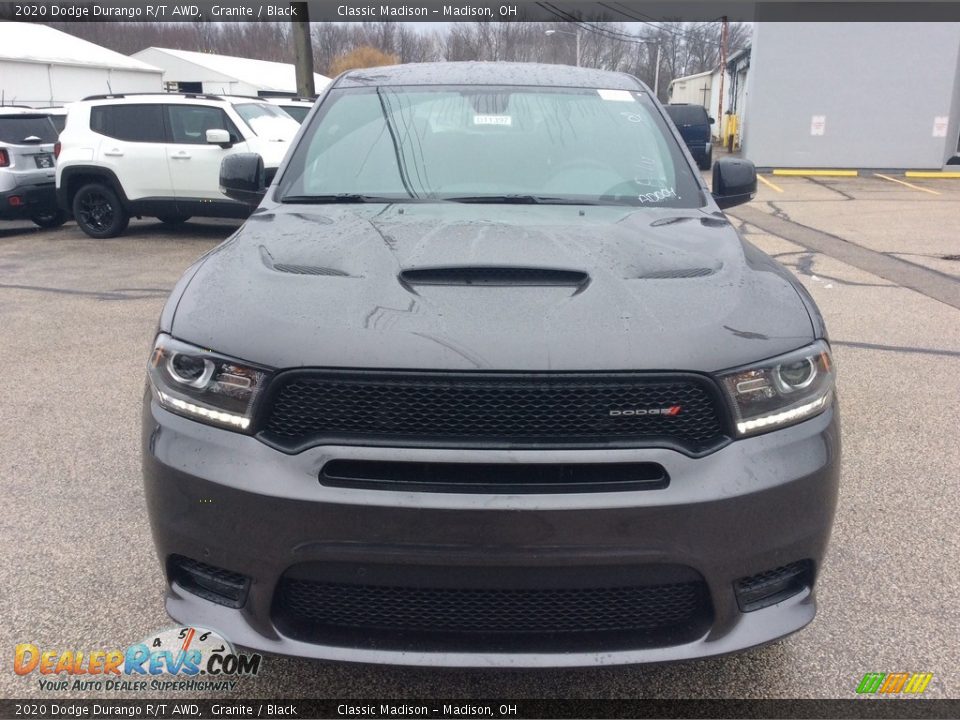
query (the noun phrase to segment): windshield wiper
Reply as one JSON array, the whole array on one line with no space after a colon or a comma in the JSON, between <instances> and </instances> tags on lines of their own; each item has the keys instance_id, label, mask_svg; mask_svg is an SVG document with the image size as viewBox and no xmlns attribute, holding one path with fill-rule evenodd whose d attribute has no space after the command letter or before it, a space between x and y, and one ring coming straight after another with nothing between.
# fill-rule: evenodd
<instances>
[{"instance_id":1,"label":"windshield wiper","mask_svg":"<svg viewBox=\"0 0 960 720\"><path fill-rule=\"evenodd\" d=\"M313 195L300 195L286 196L282 198L281 203L306 204L335 204L339 203L348 204L409 202L414 200L410 198L400 198L352 193L339 193L337 194Z\"/></svg>"},{"instance_id":2,"label":"windshield wiper","mask_svg":"<svg viewBox=\"0 0 960 720\"><path fill-rule=\"evenodd\" d=\"M454 202L485 204L547 204L570 205L593 205L598 203L593 201L573 198L569 198L523 194L507 194L505 195L487 195L465 196L444 197L443 200Z\"/></svg>"}]
</instances>

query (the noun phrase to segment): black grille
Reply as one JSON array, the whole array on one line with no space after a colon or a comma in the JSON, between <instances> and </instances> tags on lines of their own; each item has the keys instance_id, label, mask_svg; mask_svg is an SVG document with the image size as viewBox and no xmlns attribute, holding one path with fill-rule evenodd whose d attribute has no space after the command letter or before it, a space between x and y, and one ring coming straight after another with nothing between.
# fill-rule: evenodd
<instances>
[{"instance_id":1,"label":"black grille","mask_svg":"<svg viewBox=\"0 0 960 720\"><path fill-rule=\"evenodd\" d=\"M302 446L310 442L359 441L370 444L463 445L477 444L485 447L560 446L624 446L661 443L699 452L714 448L725 440L716 394L710 382L698 376L654 376L633 373L595 374L492 374L324 371L292 371L278 376L265 403L260 427L265 438L281 446Z\"/></svg>"},{"instance_id":2,"label":"black grille","mask_svg":"<svg viewBox=\"0 0 960 720\"><path fill-rule=\"evenodd\" d=\"M302 640L334 644L345 643L378 647L471 649L523 647L529 649L555 647L651 646L687 642L701 635L709 625L711 613L705 584L701 581L642 586L524 589L452 588L423 588L322 582L285 578L278 587L273 617L285 633Z\"/></svg>"}]
</instances>

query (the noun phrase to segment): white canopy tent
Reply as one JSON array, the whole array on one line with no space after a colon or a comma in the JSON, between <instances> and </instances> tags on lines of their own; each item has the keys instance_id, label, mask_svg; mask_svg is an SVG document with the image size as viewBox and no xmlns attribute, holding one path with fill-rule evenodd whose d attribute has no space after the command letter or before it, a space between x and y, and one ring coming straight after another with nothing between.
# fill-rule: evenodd
<instances>
[{"instance_id":1,"label":"white canopy tent","mask_svg":"<svg viewBox=\"0 0 960 720\"><path fill-rule=\"evenodd\" d=\"M165 84L177 84L180 90L217 94L257 95L263 92L276 92L297 93L295 65L291 64L215 54L154 47L134 53L131 57L163 69L163 80ZM319 93L329 84L330 78L314 73L315 90Z\"/></svg>"},{"instance_id":2,"label":"white canopy tent","mask_svg":"<svg viewBox=\"0 0 960 720\"><path fill-rule=\"evenodd\" d=\"M10 22L0 22L0 102L34 107L63 105L93 94L132 92L157 92L162 90L162 71L144 62L124 55L41 24Z\"/></svg>"}]
</instances>

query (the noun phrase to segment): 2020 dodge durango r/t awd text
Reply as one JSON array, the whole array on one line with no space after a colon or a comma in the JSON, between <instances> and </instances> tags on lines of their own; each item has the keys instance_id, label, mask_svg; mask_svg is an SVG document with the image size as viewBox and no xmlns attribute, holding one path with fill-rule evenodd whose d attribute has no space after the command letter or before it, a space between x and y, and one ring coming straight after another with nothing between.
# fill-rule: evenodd
<instances>
[{"instance_id":1,"label":"2020 dodge durango r/t awd text","mask_svg":"<svg viewBox=\"0 0 960 720\"><path fill-rule=\"evenodd\" d=\"M269 188L263 188L263 162L254 154L225 159L220 180L227 195L260 205L239 232L187 269L162 314L149 365L143 427L145 488L155 541L168 581L167 611L179 621L215 628L240 645L272 652L337 660L452 666L562 666L678 660L731 652L771 641L804 627L815 615L814 586L827 545L836 502L840 445L833 367L823 322L811 299L789 272L740 238L721 211L754 195L757 174L746 160L721 159L715 164L712 196L648 88L627 75L559 66L459 63L355 70L338 77L320 100Z\"/></svg>"}]
</instances>

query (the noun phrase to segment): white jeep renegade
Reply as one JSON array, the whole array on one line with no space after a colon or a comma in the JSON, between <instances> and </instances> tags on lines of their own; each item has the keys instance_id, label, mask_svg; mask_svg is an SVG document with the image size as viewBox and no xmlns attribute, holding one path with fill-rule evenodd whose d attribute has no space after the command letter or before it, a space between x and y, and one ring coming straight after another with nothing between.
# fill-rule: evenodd
<instances>
[{"instance_id":1,"label":"white jeep renegade","mask_svg":"<svg viewBox=\"0 0 960 720\"><path fill-rule=\"evenodd\" d=\"M131 217L151 216L172 224L181 223L193 216L246 218L252 207L229 199L219 191L219 173L222 159L237 152L257 152L263 159L268 184L299 129L299 124L274 105L250 98L196 94L128 94L90 97L71 106L65 128L60 136L61 149L56 172L57 199L60 207L71 213L82 230L93 238L109 238L123 233Z\"/></svg>"}]
</instances>

